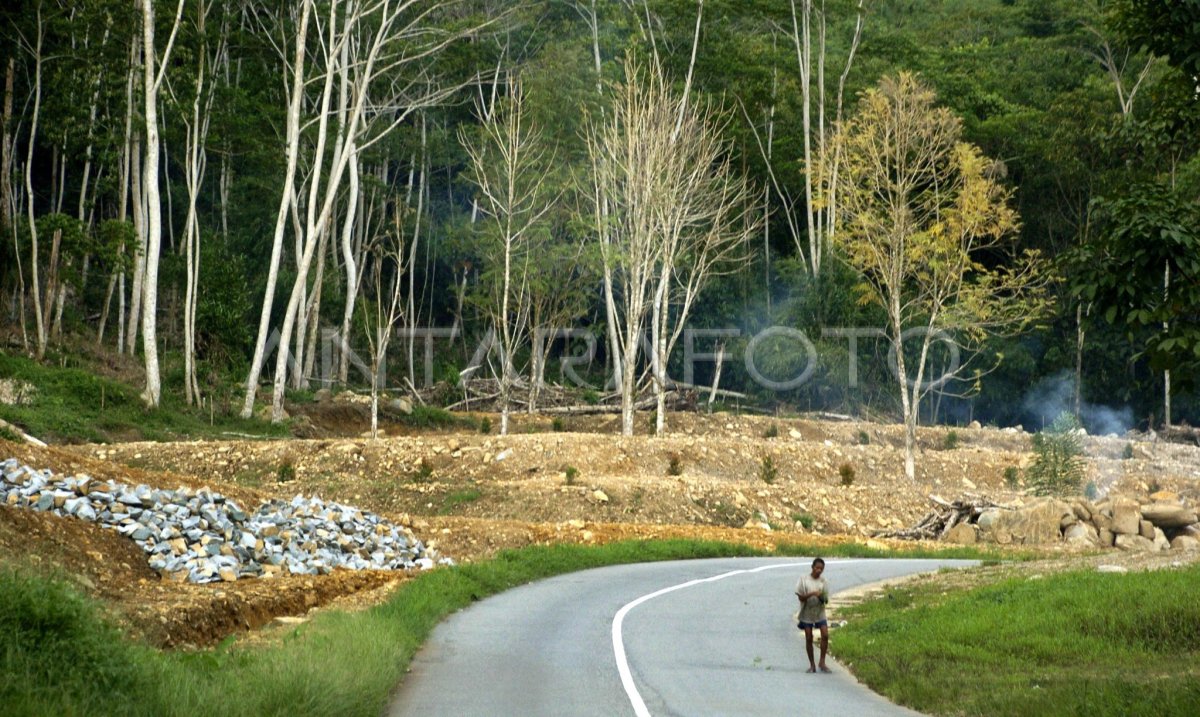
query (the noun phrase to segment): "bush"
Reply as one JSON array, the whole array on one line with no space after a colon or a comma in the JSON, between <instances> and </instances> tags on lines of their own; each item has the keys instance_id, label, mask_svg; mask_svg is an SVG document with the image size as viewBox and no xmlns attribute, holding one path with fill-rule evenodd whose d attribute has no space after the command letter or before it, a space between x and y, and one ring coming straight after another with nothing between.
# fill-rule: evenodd
<instances>
[{"instance_id":1,"label":"bush","mask_svg":"<svg viewBox=\"0 0 1200 717\"><path fill-rule=\"evenodd\" d=\"M1004 480L1006 485L1011 489L1016 489L1019 485L1019 469L1015 466L1009 466L1004 469Z\"/></svg>"},{"instance_id":2,"label":"bush","mask_svg":"<svg viewBox=\"0 0 1200 717\"><path fill-rule=\"evenodd\" d=\"M277 470L277 479L279 483L285 483L293 481L296 477L296 473L294 465L291 459L285 459L283 463L280 464Z\"/></svg>"},{"instance_id":3,"label":"bush","mask_svg":"<svg viewBox=\"0 0 1200 717\"><path fill-rule=\"evenodd\" d=\"M1134 451L1132 443L1127 443L1124 447L1122 454L1122 459L1127 460L1131 460L1134 456Z\"/></svg>"},{"instance_id":4,"label":"bush","mask_svg":"<svg viewBox=\"0 0 1200 717\"><path fill-rule=\"evenodd\" d=\"M565 421L560 417L555 417L552 421L552 430L556 432L562 432L566 430Z\"/></svg>"},{"instance_id":5,"label":"bush","mask_svg":"<svg viewBox=\"0 0 1200 717\"><path fill-rule=\"evenodd\" d=\"M413 481L420 482L427 482L433 477L433 468L428 462L421 458L416 471L411 476Z\"/></svg>"},{"instance_id":6,"label":"bush","mask_svg":"<svg viewBox=\"0 0 1200 717\"><path fill-rule=\"evenodd\" d=\"M671 454L669 459L668 472L667 470L669 476L678 476L682 474L682 466L681 457L677 454Z\"/></svg>"},{"instance_id":7,"label":"bush","mask_svg":"<svg viewBox=\"0 0 1200 717\"><path fill-rule=\"evenodd\" d=\"M955 430L951 429L945 436L943 440L943 450L953 450L957 448L959 443L959 436Z\"/></svg>"},{"instance_id":8,"label":"bush","mask_svg":"<svg viewBox=\"0 0 1200 717\"><path fill-rule=\"evenodd\" d=\"M425 428L446 427L452 426L458 423L458 419L451 412L439 407L418 404L413 406L412 413L406 417L405 422L413 426Z\"/></svg>"},{"instance_id":9,"label":"bush","mask_svg":"<svg viewBox=\"0 0 1200 717\"><path fill-rule=\"evenodd\" d=\"M575 467L568 465L563 468L567 485L574 485L578 476L579 472Z\"/></svg>"},{"instance_id":10,"label":"bush","mask_svg":"<svg viewBox=\"0 0 1200 717\"><path fill-rule=\"evenodd\" d=\"M492 424L489 417L485 417L480 420L479 425L479 432L482 434L489 434L492 428Z\"/></svg>"},{"instance_id":11,"label":"bush","mask_svg":"<svg viewBox=\"0 0 1200 717\"><path fill-rule=\"evenodd\" d=\"M794 521L800 523L805 530L811 530L814 524L814 520L813 516L807 513L802 513L799 512L791 514Z\"/></svg>"},{"instance_id":12,"label":"bush","mask_svg":"<svg viewBox=\"0 0 1200 717\"><path fill-rule=\"evenodd\" d=\"M1064 412L1058 416L1050 426L1033 436L1034 461L1027 471L1026 478L1034 493L1038 495L1068 495L1077 491L1084 476L1085 466L1082 456L1082 444L1077 431L1080 427L1078 420L1070 413Z\"/></svg>"},{"instance_id":13,"label":"bush","mask_svg":"<svg viewBox=\"0 0 1200 717\"><path fill-rule=\"evenodd\" d=\"M4 714L115 714L123 712L122 706L147 693L153 685L142 652L121 639L119 631L105 621L97 607L64 581L45 578L4 566L0 571L0 634L4 647L0 652L0 709ZM164 705L143 704L145 714L162 710Z\"/></svg>"},{"instance_id":14,"label":"bush","mask_svg":"<svg viewBox=\"0 0 1200 717\"><path fill-rule=\"evenodd\" d=\"M777 424L771 424L766 430L762 436L767 439L771 439L775 438L779 436L779 430Z\"/></svg>"},{"instance_id":15,"label":"bush","mask_svg":"<svg viewBox=\"0 0 1200 717\"><path fill-rule=\"evenodd\" d=\"M870 435L864 430L860 430L858 433L858 441L860 445L870 445Z\"/></svg>"},{"instance_id":16,"label":"bush","mask_svg":"<svg viewBox=\"0 0 1200 717\"><path fill-rule=\"evenodd\" d=\"M762 481L768 484L774 483L778 476L778 471L773 459L771 456L764 456L760 462L759 476Z\"/></svg>"},{"instance_id":17,"label":"bush","mask_svg":"<svg viewBox=\"0 0 1200 717\"><path fill-rule=\"evenodd\" d=\"M852 485L856 476L856 472L853 466L849 462L840 464L838 471L841 485L846 486Z\"/></svg>"}]
</instances>

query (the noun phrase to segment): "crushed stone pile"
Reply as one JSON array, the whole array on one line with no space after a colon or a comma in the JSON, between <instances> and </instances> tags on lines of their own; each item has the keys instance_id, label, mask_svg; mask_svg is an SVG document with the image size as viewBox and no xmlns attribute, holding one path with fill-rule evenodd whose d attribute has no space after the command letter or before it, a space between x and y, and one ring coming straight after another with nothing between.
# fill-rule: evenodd
<instances>
[{"instance_id":1,"label":"crushed stone pile","mask_svg":"<svg viewBox=\"0 0 1200 717\"><path fill-rule=\"evenodd\" d=\"M167 490L97 480L85 475L58 477L47 469L37 470L11 458L0 463L0 504L79 518L111 528L135 541L149 556L149 565L168 580L204 583L289 574L326 574L335 569L425 569L452 562L426 547L412 532L368 511L299 494L290 501L270 500L250 514L229 498L205 488Z\"/></svg>"}]
</instances>

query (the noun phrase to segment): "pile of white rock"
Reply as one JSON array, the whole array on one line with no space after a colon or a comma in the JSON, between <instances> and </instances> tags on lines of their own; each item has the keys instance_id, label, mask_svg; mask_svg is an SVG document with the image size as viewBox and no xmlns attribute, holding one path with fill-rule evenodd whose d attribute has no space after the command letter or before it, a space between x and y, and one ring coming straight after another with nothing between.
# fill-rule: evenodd
<instances>
[{"instance_id":1,"label":"pile of white rock","mask_svg":"<svg viewBox=\"0 0 1200 717\"><path fill-rule=\"evenodd\" d=\"M11 458L0 463L0 504L74 517L112 528L135 541L149 556L150 566L169 580L203 583L290 574L326 574L335 569L423 569L452 562L424 546L410 531L366 510L298 495L290 501L271 500L249 514L234 501L206 488L167 490L97 480L85 475L57 477L51 471L34 469Z\"/></svg>"}]
</instances>

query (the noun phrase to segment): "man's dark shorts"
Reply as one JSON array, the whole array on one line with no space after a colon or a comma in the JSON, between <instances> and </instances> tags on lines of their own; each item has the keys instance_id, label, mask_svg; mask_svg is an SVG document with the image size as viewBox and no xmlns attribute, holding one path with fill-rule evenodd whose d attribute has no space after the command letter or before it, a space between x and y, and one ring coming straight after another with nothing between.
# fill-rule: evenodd
<instances>
[{"instance_id":1,"label":"man's dark shorts","mask_svg":"<svg viewBox=\"0 0 1200 717\"><path fill-rule=\"evenodd\" d=\"M827 620L823 620L813 623L802 621L798 622L798 629L814 629L827 628L828 624Z\"/></svg>"}]
</instances>

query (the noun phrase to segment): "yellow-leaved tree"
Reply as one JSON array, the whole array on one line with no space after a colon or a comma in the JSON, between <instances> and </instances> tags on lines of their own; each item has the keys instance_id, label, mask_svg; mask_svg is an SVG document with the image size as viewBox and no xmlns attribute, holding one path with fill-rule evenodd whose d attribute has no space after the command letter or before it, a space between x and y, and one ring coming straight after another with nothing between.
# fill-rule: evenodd
<instances>
[{"instance_id":1,"label":"yellow-leaved tree","mask_svg":"<svg viewBox=\"0 0 1200 717\"><path fill-rule=\"evenodd\" d=\"M1016 251L1018 216L1009 205L1012 190L1002 185L1003 165L984 156L978 147L963 141L961 122L950 110L935 106L936 94L910 73L882 79L877 87L862 94L856 113L838 129L835 140L841 168L837 176L841 222L835 242L846 261L861 274L860 301L881 305L886 315L889 356L898 382L905 429L905 475L915 479L916 429L921 398L932 389L940 389L964 371L982 340L999 332L1020 330L1043 314L1046 307L1044 291L1050 271L1035 250ZM938 343L947 344L951 358L966 354L965 360L948 360L937 378L927 378L932 348Z\"/></svg>"}]
</instances>

